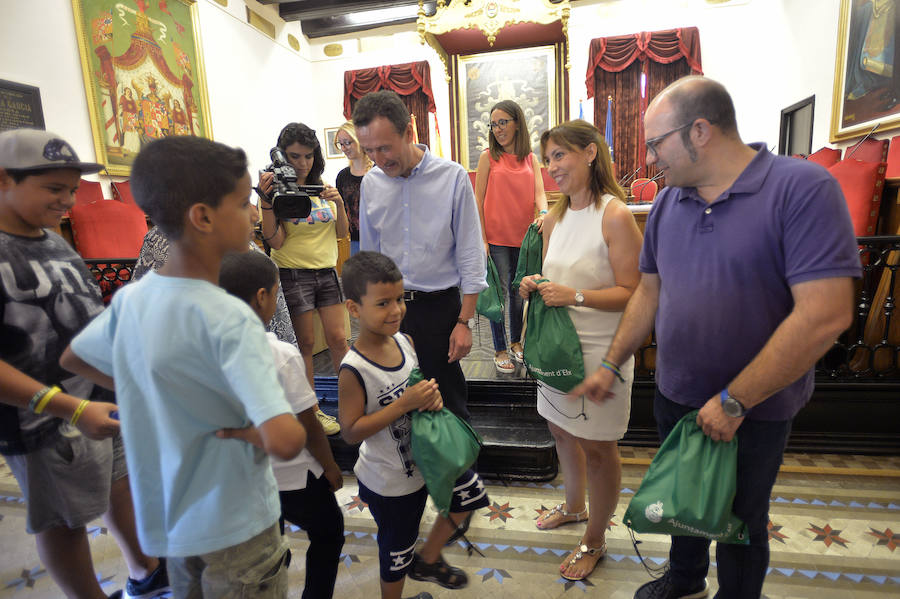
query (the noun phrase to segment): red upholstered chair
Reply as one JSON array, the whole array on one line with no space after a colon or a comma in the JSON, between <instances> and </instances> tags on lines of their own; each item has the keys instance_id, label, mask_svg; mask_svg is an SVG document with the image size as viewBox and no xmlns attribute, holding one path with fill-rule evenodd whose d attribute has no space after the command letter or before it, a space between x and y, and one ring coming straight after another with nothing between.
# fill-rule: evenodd
<instances>
[{"instance_id":1,"label":"red upholstered chair","mask_svg":"<svg viewBox=\"0 0 900 599\"><path fill-rule=\"evenodd\" d=\"M886 179L900 178L900 134L891 139L890 142L887 159Z\"/></svg>"},{"instance_id":2,"label":"red upholstered chair","mask_svg":"<svg viewBox=\"0 0 900 599\"><path fill-rule=\"evenodd\" d=\"M869 138L856 145L852 145L846 149L844 154L845 158L855 159L860 161L878 163L887 161L889 140L878 140Z\"/></svg>"},{"instance_id":3,"label":"red upholstered chair","mask_svg":"<svg viewBox=\"0 0 900 599\"><path fill-rule=\"evenodd\" d=\"M634 202L643 203L648 203L653 201L658 191L658 186L656 182L646 178L636 178L631 185L631 192Z\"/></svg>"},{"instance_id":4,"label":"red upholstered chair","mask_svg":"<svg viewBox=\"0 0 900 599\"><path fill-rule=\"evenodd\" d=\"M114 198L125 204L137 205L130 189L130 184L128 180L118 182L113 182L111 185Z\"/></svg>"},{"instance_id":5,"label":"red upholstered chair","mask_svg":"<svg viewBox=\"0 0 900 599\"><path fill-rule=\"evenodd\" d=\"M875 235L875 231L880 209L886 166L884 162L865 162L851 158L843 160L830 168L829 172L836 178L840 185L846 200L856 235L861 236Z\"/></svg>"},{"instance_id":6,"label":"red upholstered chair","mask_svg":"<svg viewBox=\"0 0 900 599\"><path fill-rule=\"evenodd\" d=\"M841 160L841 150L824 147L807 156L807 160L814 162L821 165L827 169L837 163Z\"/></svg>"},{"instance_id":7,"label":"red upholstered chair","mask_svg":"<svg viewBox=\"0 0 900 599\"><path fill-rule=\"evenodd\" d=\"M76 204L87 204L95 201L104 199L101 184L98 182L81 179L80 183L75 195L76 200Z\"/></svg>"},{"instance_id":8,"label":"red upholstered chair","mask_svg":"<svg viewBox=\"0 0 900 599\"><path fill-rule=\"evenodd\" d=\"M71 225L76 250L86 259L127 258L138 258L144 237L148 230L145 214L136 206L115 200L99 200L86 204L76 204L71 211Z\"/></svg>"},{"instance_id":9,"label":"red upholstered chair","mask_svg":"<svg viewBox=\"0 0 900 599\"><path fill-rule=\"evenodd\" d=\"M473 191L475 190L476 176L476 171L468 171L468 175L470 179Z\"/></svg>"}]
</instances>

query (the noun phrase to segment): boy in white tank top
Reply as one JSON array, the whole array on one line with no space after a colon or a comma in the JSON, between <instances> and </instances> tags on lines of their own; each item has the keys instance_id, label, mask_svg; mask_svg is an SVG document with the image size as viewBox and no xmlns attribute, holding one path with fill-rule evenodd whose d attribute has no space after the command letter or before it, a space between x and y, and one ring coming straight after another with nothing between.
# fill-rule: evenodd
<instances>
[{"instance_id":1,"label":"boy in white tank top","mask_svg":"<svg viewBox=\"0 0 900 599\"><path fill-rule=\"evenodd\" d=\"M360 498L367 503L377 525L382 599L400 599L407 572L412 579L434 582L448 589L463 588L467 583L466 573L445 563L440 550L474 509L488 505L488 498L480 477L470 469L455 482L449 518L438 516L420 552L414 550L427 497L423 478L413 460L410 446L411 410L440 410L444 406L435 379L423 381L411 387L407 386L409 373L418 364L411 339L398 331L406 310L402 275L391 259L377 252L363 251L352 256L343 266L342 279L348 310L359 321L359 336L344 358L339 375L339 412L343 438L349 443L362 443L354 470L358 478ZM417 599L431 598L429 593L419 593Z\"/></svg>"}]
</instances>

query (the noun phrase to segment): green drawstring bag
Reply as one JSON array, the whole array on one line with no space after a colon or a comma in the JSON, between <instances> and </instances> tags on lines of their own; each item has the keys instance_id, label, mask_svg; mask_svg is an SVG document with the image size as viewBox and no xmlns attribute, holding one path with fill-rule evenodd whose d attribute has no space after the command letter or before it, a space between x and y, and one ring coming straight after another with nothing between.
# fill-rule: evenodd
<instances>
[{"instance_id":1,"label":"green drawstring bag","mask_svg":"<svg viewBox=\"0 0 900 599\"><path fill-rule=\"evenodd\" d=\"M436 411L412 411L411 441L413 460L422 473L428 491L441 515L448 516L455 482L476 460L483 442L479 434L467 423L460 419L446 408ZM420 370L416 368L411 371L408 384L412 386L424 379Z\"/></svg>"},{"instance_id":2,"label":"green drawstring bag","mask_svg":"<svg viewBox=\"0 0 900 599\"><path fill-rule=\"evenodd\" d=\"M736 490L736 475L738 444L737 437L728 442L717 442L706 436L696 422L698 411L691 411L679 421L665 440L650 465L637 492L632 499L623 517L624 523L635 532L703 537L718 542L740 544L746 544L750 541L745 524L731 512Z\"/></svg>"},{"instance_id":3,"label":"green drawstring bag","mask_svg":"<svg viewBox=\"0 0 900 599\"><path fill-rule=\"evenodd\" d=\"M484 316L495 323L499 323L503 321L503 292L502 287L496 267L492 259L488 255L487 260L487 279L488 287L480 292L477 299L476 312Z\"/></svg>"},{"instance_id":4,"label":"green drawstring bag","mask_svg":"<svg viewBox=\"0 0 900 599\"><path fill-rule=\"evenodd\" d=\"M518 288L523 278L530 275L541 273L542 263L543 240L537 225L532 223L528 228L524 237L521 245L514 279L512 284L514 288Z\"/></svg>"},{"instance_id":5,"label":"green drawstring bag","mask_svg":"<svg viewBox=\"0 0 900 599\"><path fill-rule=\"evenodd\" d=\"M527 312L524 339L524 363L531 376L563 392L569 392L585 378L585 371L581 346L577 333L566 308L562 306L547 307L539 292L535 291L530 294ZM539 283L547 280L542 278Z\"/></svg>"}]
</instances>

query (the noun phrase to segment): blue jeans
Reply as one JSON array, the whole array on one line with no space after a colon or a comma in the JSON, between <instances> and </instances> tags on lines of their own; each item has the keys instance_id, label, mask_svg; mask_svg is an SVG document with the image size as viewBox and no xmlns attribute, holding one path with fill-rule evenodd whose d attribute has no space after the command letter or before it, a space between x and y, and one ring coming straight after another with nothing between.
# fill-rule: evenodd
<instances>
[{"instance_id":1,"label":"blue jeans","mask_svg":"<svg viewBox=\"0 0 900 599\"><path fill-rule=\"evenodd\" d=\"M518 293L518 289L511 286L515 275L520 248L503 246L489 245L490 256L494 263L498 273L503 294L505 295L504 302L510 323L510 331L509 344L520 342L521 337L523 313L523 301ZM490 322L494 346L496 353L507 349L505 322L505 314L504 319L499 323Z\"/></svg>"},{"instance_id":2,"label":"blue jeans","mask_svg":"<svg viewBox=\"0 0 900 599\"><path fill-rule=\"evenodd\" d=\"M766 421L745 419L738 429L737 489L733 507L734 513L746 523L749 534L749 545L717 543L716 550L719 588L716 599L759 599L769 561L768 529L770 497L791 429L792 421ZM709 540L697 537L673 536L669 557L670 576L676 588L687 589L697 584L706 576L709 565ZM664 440L681 417L695 408L676 403L663 396L657 387L654 403L654 413L660 438Z\"/></svg>"}]
</instances>

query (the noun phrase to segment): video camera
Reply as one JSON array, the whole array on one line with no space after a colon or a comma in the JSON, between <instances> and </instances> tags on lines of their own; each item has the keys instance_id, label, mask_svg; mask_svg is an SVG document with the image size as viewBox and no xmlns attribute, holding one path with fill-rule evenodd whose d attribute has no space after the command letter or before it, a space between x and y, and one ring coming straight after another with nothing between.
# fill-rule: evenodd
<instances>
[{"instance_id":1,"label":"video camera","mask_svg":"<svg viewBox=\"0 0 900 599\"><path fill-rule=\"evenodd\" d=\"M310 196L319 196L325 187L318 185L298 185L296 171L288 162L282 150L277 146L270 149L270 156L272 163L263 170L274 173L273 183L274 189L271 199L274 215L279 220L299 219L308 217L311 211L311 203Z\"/></svg>"}]
</instances>

